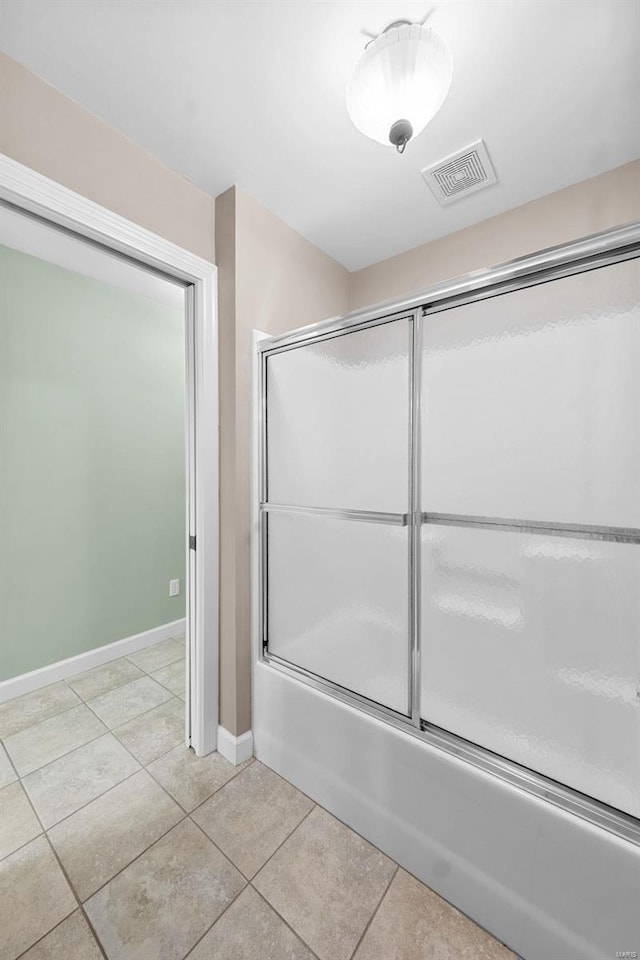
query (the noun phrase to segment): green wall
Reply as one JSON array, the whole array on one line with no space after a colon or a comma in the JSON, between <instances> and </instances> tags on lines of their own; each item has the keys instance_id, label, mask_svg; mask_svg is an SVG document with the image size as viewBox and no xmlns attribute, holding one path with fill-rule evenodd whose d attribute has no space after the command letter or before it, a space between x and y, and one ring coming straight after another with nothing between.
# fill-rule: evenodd
<instances>
[{"instance_id":1,"label":"green wall","mask_svg":"<svg viewBox=\"0 0 640 960\"><path fill-rule=\"evenodd\" d=\"M6 679L185 616L184 319L181 311L0 246L0 679ZM180 577L181 596L169 599L169 580Z\"/></svg>"}]
</instances>

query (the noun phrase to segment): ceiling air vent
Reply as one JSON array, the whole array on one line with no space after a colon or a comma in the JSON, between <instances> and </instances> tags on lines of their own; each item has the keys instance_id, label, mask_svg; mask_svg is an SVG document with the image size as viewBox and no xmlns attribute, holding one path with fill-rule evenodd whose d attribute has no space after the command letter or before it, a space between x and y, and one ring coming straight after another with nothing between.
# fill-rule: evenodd
<instances>
[{"instance_id":1,"label":"ceiling air vent","mask_svg":"<svg viewBox=\"0 0 640 960\"><path fill-rule=\"evenodd\" d=\"M483 141L479 140L466 148L421 171L423 177L439 203L444 206L496 182L497 178Z\"/></svg>"}]
</instances>

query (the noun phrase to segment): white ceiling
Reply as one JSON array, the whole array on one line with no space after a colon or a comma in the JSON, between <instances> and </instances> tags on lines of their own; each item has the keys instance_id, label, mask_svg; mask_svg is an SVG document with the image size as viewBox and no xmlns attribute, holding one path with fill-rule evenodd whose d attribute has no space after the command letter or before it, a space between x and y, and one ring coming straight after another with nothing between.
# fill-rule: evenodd
<instances>
[{"instance_id":1,"label":"white ceiling","mask_svg":"<svg viewBox=\"0 0 640 960\"><path fill-rule=\"evenodd\" d=\"M438 0L226 0L0 0L2 49L214 196L235 183L348 268L356 269L640 157L640 5L633 0ZM454 61L453 87L440 113L402 156L361 136L350 123L343 98L347 78L367 39L364 32L377 33L395 19L421 20L432 9L429 21L449 45ZM418 171L483 137L500 182L442 210Z\"/></svg>"}]
</instances>

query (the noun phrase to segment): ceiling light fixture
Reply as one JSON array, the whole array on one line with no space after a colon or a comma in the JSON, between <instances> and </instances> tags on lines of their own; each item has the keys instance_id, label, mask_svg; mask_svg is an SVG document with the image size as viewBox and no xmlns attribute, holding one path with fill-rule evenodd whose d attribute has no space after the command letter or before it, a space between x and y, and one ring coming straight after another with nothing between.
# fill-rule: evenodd
<instances>
[{"instance_id":1,"label":"ceiling light fixture","mask_svg":"<svg viewBox=\"0 0 640 960\"><path fill-rule=\"evenodd\" d=\"M440 108L448 93L452 75L452 64L449 52L441 38L429 27L407 21L393 22L375 39L368 43L350 78L346 95L348 112L354 124L363 134L380 143L394 145L399 153L403 153L409 140L421 133Z\"/></svg>"}]
</instances>

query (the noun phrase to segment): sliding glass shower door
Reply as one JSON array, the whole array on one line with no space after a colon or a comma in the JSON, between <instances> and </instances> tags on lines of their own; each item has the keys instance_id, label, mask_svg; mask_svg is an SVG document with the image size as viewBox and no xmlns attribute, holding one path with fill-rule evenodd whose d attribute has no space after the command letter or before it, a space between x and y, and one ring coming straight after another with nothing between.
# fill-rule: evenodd
<instances>
[{"instance_id":1,"label":"sliding glass shower door","mask_svg":"<svg viewBox=\"0 0 640 960\"><path fill-rule=\"evenodd\" d=\"M638 698L640 642L640 550L637 545L640 522L640 314L640 260L631 260L426 316L423 329L422 502L422 717L433 724L628 812L640 813L640 715Z\"/></svg>"},{"instance_id":2,"label":"sliding glass shower door","mask_svg":"<svg viewBox=\"0 0 640 960\"><path fill-rule=\"evenodd\" d=\"M538 278L422 305L393 318L372 317L360 326L301 332L290 342L266 347L263 357L262 601L264 658L361 705L396 718L397 724L467 757L484 757L539 777L539 795L554 796L554 784L638 818L640 807L640 259L621 257Z\"/></svg>"},{"instance_id":3,"label":"sliding glass shower door","mask_svg":"<svg viewBox=\"0 0 640 960\"><path fill-rule=\"evenodd\" d=\"M266 370L267 437L265 506L268 553L268 586L266 602L270 654L396 711L407 714L409 701L408 592L408 538L405 524L409 493L409 441L410 321L403 318L271 355Z\"/></svg>"}]
</instances>

